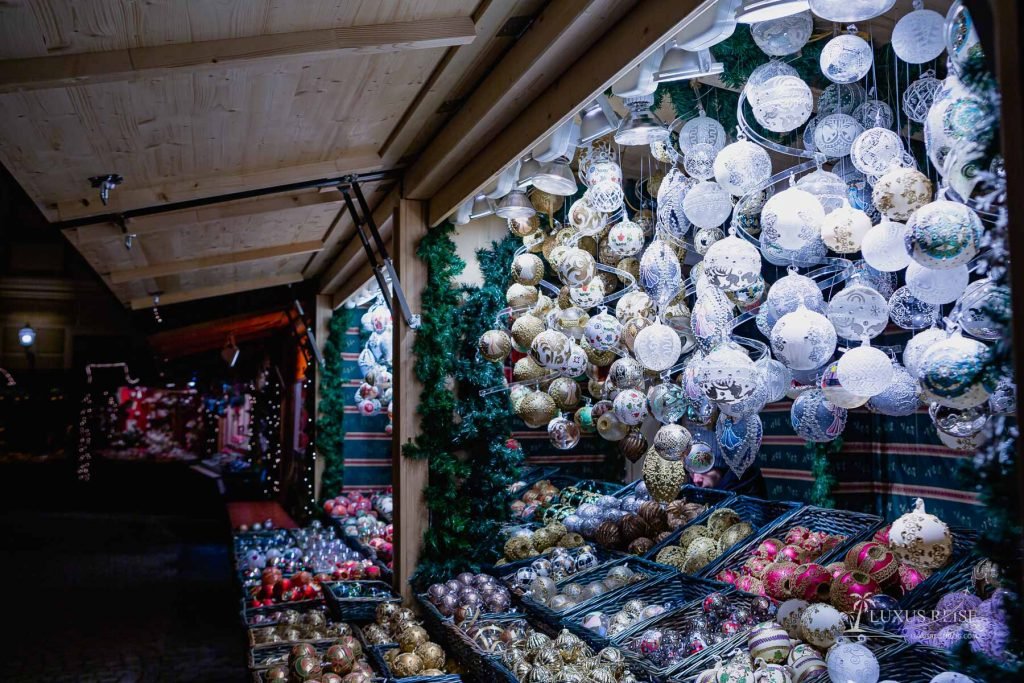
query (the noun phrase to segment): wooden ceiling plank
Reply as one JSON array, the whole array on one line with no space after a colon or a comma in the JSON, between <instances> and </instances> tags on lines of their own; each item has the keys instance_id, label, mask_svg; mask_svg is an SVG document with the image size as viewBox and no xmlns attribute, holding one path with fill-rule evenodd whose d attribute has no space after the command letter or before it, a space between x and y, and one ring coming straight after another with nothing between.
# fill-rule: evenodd
<instances>
[{"instance_id":1,"label":"wooden ceiling plank","mask_svg":"<svg viewBox=\"0 0 1024 683\"><path fill-rule=\"evenodd\" d=\"M303 278L301 273L289 273L250 280L237 281L211 286L187 290L170 291L160 293L159 306L163 306L243 292L253 290L286 285L301 282ZM153 308L153 296L131 298L130 305L133 310Z\"/></svg>"},{"instance_id":2,"label":"wooden ceiling plank","mask_svg":"<svg viewBox=\"0 0 1024 683\"><path fill-rule=\"evenodd\" d=\"M435 194L450 174L486 146L487 140L515 120L540 90L548 86L582 53L586 53L607 30L630 12L632 2L623 0L553 0L541 13L526 32L496 65L459 110L434 137L405 175L405 198L426 199ZM643 47L646 36L634 35L638 47ZM605 45L593 51L605 56ZM591 74L576 74L589 82ZM625 48L625 54L633 54L636 48Z\"/></svg>"},{"instance_id":3,"label":"wooden ceiling plank","mask_svg":"<svg viewBox=\"0 0 1024 683\"><path fill-rule=\"evenodd\" d=\"M199 225L221 220L258 216L294 209L336 204L343 201L340 192L333 188L328 192L314 191L271 195L228 203L128 218L126 224L130 232L141 236L179 229L186 225ZM63 231L76 246L123 238L123 234L119 226L108 222L69 229Z\"/></svg>"},{"instance_id":4,"label":"wooden ceiling plank","mask_svg":"<svg viewBox=\"0 0 1024 683\"><path fill-rule=\"evenodd\" d=\"M445 18L303 31L107 51L0 61L0 93L111 82L140 77L153 77L184 69L193 70L203 68L221 69L245 66L258 62L288 58L319 59L348 54L362 55L446 47L471 43L477 38L473 21L468 17Z\"/></svg>"},{"instance_id":5,"label":"wooden ceiling plank","mask_svg":"<svg viewBox=\"0 0 1024 683\"><path fill-rule=\"evenodd\" d=\"M587 49L550 84L535 96L526 109L481 148L481 152L453 168L444 162L446 155L428 150L409 171L417 170L421 185L426 186L425 179L448 177L430 199L430 225L437 225L469 198L479 192L491 179L511 162L524 156L527 152L620 78L685 26L702 0L641 0L601 37L598 49ZM502 61L502 66L514 54L513 49Z\"/></svg>"},{"instance_id":6,"label":"wooden ceiling plank","mask_svg":"<svg viewBox=\"0 0 1024 683\"><path fill-rule=\"evenodd\" d=\"M309 241L271 246L162 263L155 263L148 266L126 270L114 271L110 273L110 280L116 284L142 279L183 273L196 270L207 269L272 258L316 252L322 248L323 244L320 240Z\"/></svg>"},{"instance_id":7,"label":"wooden ceiling plank","mask_svg":"<svg viewBox=\"0 0 1024 683\"><path fill-rule=\"evenodd\" d=\"M63 221L113 213L118 213L150 207L279 185L341 176L346 174L372 171L381 169L381 160L375 149L367 147L349 150L328 161L292 166L280 167L250 172L224 173L203 178L170 181L155 187L132 187L131 178L112 192L107 206L100 203L97 191L89 188L85 178L82 183L83 191L79 198L59 202L56 207L56 219Z\"/></svg>"}]
</instances>

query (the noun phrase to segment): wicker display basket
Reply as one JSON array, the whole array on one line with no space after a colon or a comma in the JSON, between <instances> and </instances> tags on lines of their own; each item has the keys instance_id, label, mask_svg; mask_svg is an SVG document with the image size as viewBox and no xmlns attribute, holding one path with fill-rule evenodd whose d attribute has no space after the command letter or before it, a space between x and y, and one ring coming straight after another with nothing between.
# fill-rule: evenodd
<instances>
[{"instance_id":1,"label":"wicker display basket","mask_svg":"<svg viewBox=\"0 0 1024 683\"><path fill-rule=\"evenodd\" d=\"M982 559L975 551L978 538L978 531L952 526L953 542L953 551L948 565L934 572L923 582L900 598L900 608L908 611L934 608L940 598L950 592L972 589L972 572L975 564Z\"/></svg>"},{"instance_id":2,"label":"wicker display basket","mask_svg":"<svg viewBox=\"0 0 1024 683\"><path fill-rule=\"evenodd\" d=\"M548 558L548 555L539 555L526 559L494 566L493 571L489 572L499 577L504 584L514 593L521 594L521 590L515 588L513 577L520 568L530 566L535 560ZM599 566L624 558L625 554L607 550L595 544L587 544L597 559ZM581 552L581 548L570 549L570 555L575 556Z\"/></svg>"},{"instance_id":3,"label":"wicker display basket","mask_svg":"<svg viewBox=\"0 0 1024 683\"><path fill-rule=\"evenodd\" d=\"M332 582L324 584L324 595L332 613L338 621L356 622L363 623L373 621L377 607L381 604L389 602L399 604L402 597L394 593L389 584L379 581L353 581L351 582ZM355 584L368 587L374 587L387 592L387 596L359 597L346 597L338 595L343 584Z\"/></svg>"},{"instance_id":4,"label":"wicker display basket","mask_svg":"<svg viewBox=\"0 0 1024 683\"><path fill-rule=\"evenodd\" d=\"M372 658L373 665L376 669L383 673L387 681L399 681L402 683L460 683L462 679L458 674L446 674L439 676L419 676L397 677L387 664L384 658L383 654L386 650L397 649L397 646L385 646L372 646L367 654Z\"/></svg>"},{"instance_id":5,"label":"wicker display basket","mask_svg":"<svg viewBox=\"0 0 1024 683\"><path fill-rule=\"evenodd\" d=\"M484 650L472 640L463 628L452 623L446 625L447 632L445 646L449 653L462 665L465 678L476 683L518 683L513 673L502 664L496 654ZM495 625L499 626L517 620L526 620L522 615L507 615L496 619L479 619L472 625L480 627Z\"/></svg>"}]
</instances>

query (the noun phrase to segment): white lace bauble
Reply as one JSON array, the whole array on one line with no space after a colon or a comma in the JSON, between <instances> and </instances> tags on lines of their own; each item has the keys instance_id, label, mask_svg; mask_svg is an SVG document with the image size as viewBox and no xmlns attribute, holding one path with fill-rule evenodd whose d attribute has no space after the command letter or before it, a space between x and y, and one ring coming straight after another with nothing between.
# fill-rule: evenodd
<instances>
[{"instance_id":1,"label":"white lace bauble","mask_svg":"<svg viewBox=\"0 0 1024 683\"><path fill-rule=\"evenodd\" d=\"M759 251L750 243L743 239L730 235L712 244L705 253L704 264L704 272L711 284L727 292L738 291L755 285L759 280L761 268L761 259Z\"/></svg>"},{"instance_id":2,"label":"white lace bauble","mask_svg":"<svg viewBox=\"0 0 1024 683\"><path fill-rule=\"evenodd\" d=\"M841 84L833 83L825 88L819 97L817 112L819 117L837 113L852 114L866 99L866 92L863 87L856 83L848 84Z\"/></svg>"},{"instance_id":3,"label":"white lace bauble","mask_svg":"<svg viewBox=\"0 0 1024 683\"><path fill-rule=\"evenodd\" d=\"M816 196L827 214L841 207L848 196L848 188L846 182L834 173L818 169L800 178L796 183L796 187Z\"/></svg>"},{"instance_id":4,"label":"white lace bauble","mask_svg":"<svg viewBox=\"0 0 1024 683\"><path fill-rule=\"evenodd\" d=\"M972 209L961 203L944 200L939 200L925 205L913 213L907 224L908 231L906 239L907 250L914 261L926 268L937 270L947 270L968 263L978 252L983 233L983 226L978 216Z\"/></svg>"},{"instance_id":5,"label":"white lace bauble","mask_svg":"<svg viewBox=\"0 0 1024 683\"><path fill-rule=\"evenodd\" d=\"M721 149L726 145L727 137L724 128L718 121L709 117L702 111L698 117L691 119L684 124L679 133L678 145L680 150L684 155L689 154L694 147L699 144L708 144L716 151Z\"/></svg>"},{"instance_id":6,"label":"white lace bauble","mask_svg":"<svg viewBox=\"0 0 1024 683\"><path fill-rule=\"evenodd\" d=\"M659 322L655 322L654 324L644 328L637 335L633 345L633 349L637 359L646 369L658 372L666 370L674 365L678 359L682 349L680 337L672 328Z\"/></svg>"},{"instance_id":7,"label":"white lace bauble","mask_svg":"<svg viewBox=\"0 0 1024 683\"><path fill-rule=\"evenodd\" d=\"M682 208L686 194L697 184L697 180L687 177L677 168L673 167L666 175L659 187L657 195L657 222L658 228L677 240L682 240L692 226L686 218Z\"/></svg>"},{"instance_id":8,"label":"white lace bauble","mask_svg":"<svg viewBox=\"0 0 1024 683\"><path fill-rule=\"evenodd\" d=\"M830 402L820 389L813 388L803 392L796 397L791 407L791 424L797 435L808 441L820 443L832 441L841 435L846 425L848 414L847 410ZM821 640L822 646L827 646L829 642ZM839 626L837 632L843 629Z\"/></svg>"},{"instance_id":9,"label":"white lace bauble","mask_svg":"<svg viewBox=\"0 0 1024 683\"><path fill-rule=\"evenodd\" d=\"M902 108L907 117L917 123L922 123L926 120L929 111L938 93L942 87L942 82L934 77L934 72L928 71L922 77L910 84L904 92L902 99Z\"/></svg>"},{"instance_id":10,"label":"white lace bauble","mask_svg":"<svg viewBox=\"0 0 1024 683\"><path fill-rule=\"evenodd\" d=\"M884 220L870 229L865 236L861 244L862 255L867 264L877 270L885 272L895 272L903 269L909 264L911 259L904 246L907 228L905 224L888 220Z\"/></svg>"},{"instance_id":11,"label":"white lace bauble","mask_svg":"<svg viewBox=\"0 0 1024 683\"><path fill-rule=\"evenodd\" d=\"M927 328L937 320L939 310L937 305L927 303L915 297L906 285L896 290L889 298L889 316L893 323L902 328L911 330Z\"/></svg>"},{"instance_id":12,"label":"white lace bauble","mask_svg":"<svg viewBox=\"0 0 1024 683\"><path fill-rule=\"evenodd\" d=\"M880 669L878 660L872 651L862 644L867 639L862 636L860 642L853 642L845 638L839 638L834 646L828 651L826 661L830 680L846 683L878 683L880 676Z\"/></svg>"},{"instance_id":13,"label":"white lace bauble","mask_svg":"<svg viewBox=\"0 0 1024 683\"><path fill-rule=\"evenodd\" d=\"M772 330L771 337L772 354L792 370L811 370L819 367L827 361L835 351L837 340L835 329L825 316L801 306L796 310L781 317Z\"/></svg>"},{"instance_id":14,"label":"white lace bauble","mask_svg":"<svg viewBox=\"0 0 1024 683\"><path fill-rule=\"evenodd\" d=\"M832 323L840 337L851 340L871 339L883 333L889 321L887 301L879 292L865 285L857 283L846 287L832 297L828 305L827 317Z\"/></svg>"},{"instance_id":15,"label":"white lace bauble","mask_svg":"<svg viewBox=\"0 0 1024 683\"><path fill-rule=\"evenodd\" d=\"M924 174L914 168L893 168L876 181L872 193L872 202L883 215L893 221L905 221L917 210L929 202L932 196L932 183Z\"/></svg>"},{"instance_id":16,"label":"white lace bauble","mask_svg":"<svg viewBox=\"0 0 1024 683\"><path fill-rule=\"evenodd\" d=\"M852 208L847 201L843 206L827 215L821 225L821 237L824 243L834 252L844 254L854 253L859 251L863 238L871 228L870 218L862 211Z\"/></svg>"},{"instance_id":17,"label":"white lace bauble","mask_svg":"<svg viewBox=\"0 0 1024 683\"><path fill-rule=\"evenodd\" d=\"M708 180L714 176L714 163L718 150L709 144L705 143L701 143L693 146L689 152L685 154L683 165L686 172L690 176L699 180Z\"/></svg>"},{"instance_id":18,"label":"white lace bauble","mask_svg":"<svg viewBox=\"0 0 1024 683\"><path fill-rule=\"evenodd\" d=\"M944 340L949 336L944 330L932 327L922 331L912 337L905 346L903 354L903 365L914 379L920 379L920 362L932 345Z\"/></svg>"},{"instance_id":19,"label":"white lace bauble","mask_svg":"<svg viewBox=\"0 0 1024 683\"><path fill-rule=\"evenodd\" d=\"M888 387L868 401L868 408L874 412L889 416L908 416L915 413L920 404L918 381L900 364L893 362L893 376Z\"/></svg>"},{"instance_id":20,"label":"white lace bauble","mask_svg":"<svg viewBox=\"0 0 1024 683\"><path fill-rule=\"evenodd\" d=\"M815 131L815 149L829 157L836 158L843 157L849 154L854 141L863 131L861 124L849 114L833 114L823 117L819 116Z\"/></svg>"},{"instance_id":21,"label":"white lace bauble","mask_svg":"<svg viewBox=\"0 0 1024 683\"><path fill-rule=\"evenodd\" d=\"M842 355L838 362L837 377L844 388L860 396L872 397L880 393L887 388L892 379L892 367L891 360L882 350L866 345L850 349Z\"/></svg>"},{"instance_id":22,"label":"white lace bauble","mask_svg":"<svg viewBox=\"0 0 1024 683\"><path fill-rule=\"evenodd\" d=\"M944 38L945 20L943 16L935 11L924 9L917 9L901 17L894 27L891 39L892 49L900 59L911 64L922 64L938 57L945 49Z\"/></svg>"},{"instance_id":23,"label":"white lace bauble","mask_svg":"<svg viewBox=\"0 0 1024 683\"><path fill-rule=\"evenodd\" d=\"M784 399L792 383L792 372L782 363L766 355L755 363L762 375L766 390L766 403L773 403Z\"/></svg>"},{"instance_id":24,"label":"white lace bauble","mask_svg":"<svg viewBox=\"0 0 1024 683\"><path fill-rule=\"evenodd\" d=\"M770 79L779 76L798 76L796 69L785 62L780 60L773 59L757 67L753 70L747 80L745 87L748 98L752 98L756 96L756 91Z\"/></svg>"},{"instance_id":25,"label":"white lace bauble","mask_svg":"<svg viewBox=\"0 0 1024 683\"><path fill-rule=\"evenodd\" d=\"M892 108L885 102L875 99L869 99L853 110L852 115L863 126L867 129L876 127L892 129L894 121L894 114Z\"/></svg>"},{"instance_id":26,"label":"white lace bauble","mask_svg":"<svg viewBox=\"0 0 1024 683\"><path fill-rule=\"evenodd\" d=\"M770 177L772 168L771 160L766 150L759 146L744 139L724 147L716 156L713 164L714 176L717 183L732 195L741 196L759 187Z\"/></svg>"},{"instance_id":27,"label":"white lace bauble","mask_svg":"<svg viewBox=\"0 0 1024 683\"><path fill-rule=\"evenodd\" d=\"M686 217L689 221L699 228L710 228L719 226L727 220L732 210L732 203L729 193L716 182L703 181L690 190L686 195L683 202L683 210Z\"/></svg>"},{"instance_id":28,"label":"white lace bauble","mask_svg":"<svg viewBox=\"0 0 1024 683\"><path fill-rule=\"evenodd\" d=\"M858 36L850 34L843 34L831 39L825 46L820 56L820 66L823 73L828 79L836 83L848 84L861 80L870 70L873 63L873 56L869 44Z\"/></svg>"},{"instance_id":29,"label":"white lace bauble","mask_svg":"<svg viewBox=\"0 0 1024 683\"><path fill-rule=\"evenodd\" d=\"M888 171L891 167L900 163L904 149L902 141L895 132L887 128L875 127L864 131L855 139L851 147L850 154L851 161L857 169L869 176L880 176Z\"/></svg>"},{"instance_id":30,"label":"white lace bauble","mask_svg":"<svg viewBox=\"0 0 1024 683\"><path fill-rule=\"evenodd\" d=\"M821 204L815 196L801 189L791 187L770 198L766 203L761 215L762 239L777 244L784 249L796 250L801 249L820 237L820 227L825 218L825 212Z\"/></svg>"},{"instance_id":31,"label":"white lace bauble","mask_svg":"<svg viewBox=\"0 0 1024 683\"><path fill-rule=\"evenodd\" d=\"M609 249L616 257L625 258L639 254L644 244L644 236L642 228L634 222L629 220L625 220L612 226L609 231L606 240Z\"/></svg>"},{"instance_id":32,"label":"white lace bauble","mask_svg":"<svg viewBox=\"0 0 1024 683\"><path fill-rule=\"evenodd\" d=\"M864 21L877 17L889 11L895 5L895 0L809 0L810 10L816 15L831 22L846 23Z\"/></svg>"},{"instance_id":33,"label":"white lace bauble","mask_svg":"<svg viewBox=\"0 0 1024 683\"><path fill-rule=\"evenodd\" d=\"M660 310L667 306L678 294L682 286L682 275L680 262L676 253L665 240L656 239L645 250L640 262L639 283L657 305Z\"/></svg>"},{"instance_id":34,"label":"white lace bauble","mask_svg":"<svg viewBox=\"0 0 1024 683\"><path fill-rule=\"evenodd\" d=\"M753 393L761 380L761 376L754 363L741 347L731 341L717 345L700 363L696 371L696 380L701 390L708 399L716 403L733 404L745 399Z\"/></svg>"},{"instance_id":35,"label":"white lace bauble","mask_svg":"<svg viewBox=\"0 0 1024 683\"><path fill-rule=\"evenodd\" d=\"M771 56L784 56L797 53L808 41L813 31L813 17L809 11L805 11L779 18L755 23L750 26L751 35L758 46L763 52Z\"/></svg>"},{"instance_id":36,"label":"white lace bauble","mask_svg":"<svg viewBox=\"0 0 1024 683\"><path fill-rule=\"evenodd\" d=\"M822 371L818 386L828 400L835 405L847 409L851 409L860 407L867 403L870 397L858 395L844 388L838 378L838 362L834 362L827 365Z\"/></svg>"},{"instance_id":37,"label":"white lace bauble","mask_svg":"<svg viewBox=\"0 0 1024 683\"><path fill-rule=\"evenodd\" d=\"M951 269L939 270L932 270L913 262L906 268L906 285L912 295L925 303L936 305L951 303L963 294L968 284L969 278L969 272L965 265L955 266Z\"/></svg>"},{"instance_id":38,"label":"white lace bauble","mask_svg":"<svg viewBox=\"0 0 1024 683\"><path fill-rule=\"evenodd\" d=\"M755 120L768 130L780 133L793 131L808 121L813 111L813 96L807 84L797 76L777 76L770 79L753 91L751 104Z\"/></svg>"}]
</instances>

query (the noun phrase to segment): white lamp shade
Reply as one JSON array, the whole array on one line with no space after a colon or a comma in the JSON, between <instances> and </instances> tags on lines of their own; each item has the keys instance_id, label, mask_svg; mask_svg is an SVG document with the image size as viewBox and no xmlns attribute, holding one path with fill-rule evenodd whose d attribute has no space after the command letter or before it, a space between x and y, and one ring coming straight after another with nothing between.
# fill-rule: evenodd
<instances>
[{"instance_id":1,"label":"white lamp shade","mask_svg":"<svg viewBox=\"0 0 1024 683\"><path fill-rule=\"evenodd\" d=\"M743 0L736 12L736 22L750 24L789 16L809 9L809 0Z\"/></svg>"},{"instance_id":2,"label":"white lamp shade","mask_svg":"<svg viewBox=\"0 0 1024 683\"><path fill-rule=\"evenodd\" d=\"M715 62L714 58L709 49L704 49L697 52L688 51L678 47L673 47L667 51L654 77L657 82L666 82L698 78L724 72L724 65L720 62Z\"/></svg>"}]
</instances>

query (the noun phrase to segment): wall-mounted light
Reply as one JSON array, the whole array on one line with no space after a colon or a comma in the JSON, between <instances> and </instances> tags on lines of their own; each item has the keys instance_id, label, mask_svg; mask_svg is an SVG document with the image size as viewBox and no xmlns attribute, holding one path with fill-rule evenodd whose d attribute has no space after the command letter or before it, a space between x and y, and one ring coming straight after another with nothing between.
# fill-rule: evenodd
<instances>
[{"instance_id":1,"label":"wall-mounted light","mask_svg":"<svg viewBox=\"0 0 1024 683\"><path fill-rule=\"evenodd\" d=\"M18 335L19 344L22 346L27 348L32 346L36 339L36 332L29 323L26 323L24 327L19 330Z\"/></svg>"}]
</instances>

